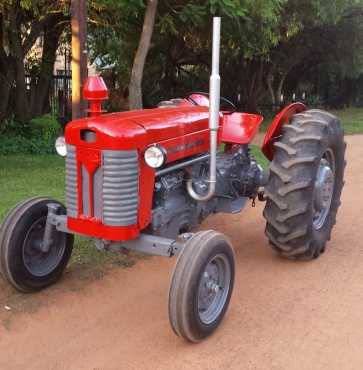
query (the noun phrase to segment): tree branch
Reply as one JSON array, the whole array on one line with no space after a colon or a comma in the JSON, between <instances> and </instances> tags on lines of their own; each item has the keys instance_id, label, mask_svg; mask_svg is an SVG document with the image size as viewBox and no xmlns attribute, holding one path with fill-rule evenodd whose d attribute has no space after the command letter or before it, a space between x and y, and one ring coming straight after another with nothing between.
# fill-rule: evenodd
<instances>
[{"instance_id":1,"label":"tree branch","mask_svg":"<svg viewBox=\"0 0 363 370\"><path fill-rule=\"evenodd\" d=\"M63 11L57 11L59 12L48 13L46 16L39 20L34 20L31 25L30 32L23 42L22 46L24 51L24 56L28 53L38 38L45 29L50 29L56 27L58 23L63 22L69 22L71 17L64 15Z\"/></svg>"}]
</instances>

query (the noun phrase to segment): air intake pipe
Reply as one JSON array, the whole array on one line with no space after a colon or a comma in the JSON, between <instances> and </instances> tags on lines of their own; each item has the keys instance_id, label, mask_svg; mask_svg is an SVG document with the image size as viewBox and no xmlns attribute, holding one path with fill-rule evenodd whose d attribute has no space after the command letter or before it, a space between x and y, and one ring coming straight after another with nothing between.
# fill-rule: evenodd
<instances>
[{"instance_id":1,"label":"air intake pipe","mask_svg":"<svg viewBox=\"0 0 363 370\"><path fill-rule=\"evenodd\" d=\"M212 59L212 71L210 79L210 87L209 118L210 142L210 157L209 184L208 193L204 195L197 194L194 188L192 179L188 180L187 185L187 191L192 198L198 201L206 201L210 199L214 196L216 185L216 167L217 145L219 122L220 100L220 87L221 81L219 73L220 55L221 17L213 17L213 36Z\"/></svg>"}]
</instances>

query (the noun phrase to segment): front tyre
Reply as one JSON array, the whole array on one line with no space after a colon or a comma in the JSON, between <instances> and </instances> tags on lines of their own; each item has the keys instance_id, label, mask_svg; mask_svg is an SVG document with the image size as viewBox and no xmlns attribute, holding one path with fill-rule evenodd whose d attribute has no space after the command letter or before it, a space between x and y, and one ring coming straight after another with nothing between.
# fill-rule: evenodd
<instances>
[{"instance_id":1,"label":"front tyre","mask_svg":"<svg viewBox=\"0 0 363 370\"><path fill-rule=\"evenodd\" d=\"M270 177L265 189L267 201L264 212L264 216L266 220L266 234L274 250L280 255L291 259L310 260L317 257L324 252L326 244L330 239L340 201L343 184L345 162L344 158L346 145L340 122L335 116L320 110L310 110L294 115L290 123L284 126L282 135L275 143L275 154L270 166Z\"/></svg>"},{"instance_id":2,"label":"front tyre","mask_svg":"<svg viewBox=\"0 0 363 370\"><path fill-rule=\"evenodd\" d=\"M191 342L198 342L212 334L221 322L228 307L233 288L235 268L234 253L231 244L222 234L210 230L200 232L192 236L186 243L178 259L174 270L169 293L169 318L172 328L176 334Z\"/></svg>"},{"instance_id":3,"label":"front tyre","mask_svg":"<svg viewBox=\"0 0 363 370\"><path fill-rule=\"evenodd\" d=\"M7 216L0 230L0 271L6 281L10 283L13 287L22 292L32 292L40 290L54 283L59 280L70 258L72 251L74 239L73 235L55 231L52 236L52 242L48 252L43 252L41 246L45 228L48 211L47 204L52 203L60 204L64 213L64 208L60 203L48 198L31 198L17 205Z\"/></svg>"}]
</instances>

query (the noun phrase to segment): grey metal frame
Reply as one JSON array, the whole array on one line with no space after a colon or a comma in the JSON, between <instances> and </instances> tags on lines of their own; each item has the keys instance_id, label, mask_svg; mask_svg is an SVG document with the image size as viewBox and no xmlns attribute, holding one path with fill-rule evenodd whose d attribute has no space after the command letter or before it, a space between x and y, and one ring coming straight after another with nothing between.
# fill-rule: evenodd
<instances>
[{"instance_id":1,"label":"grey metal frame","mask_svg":"<svg viewBox=\"0 0 363 370\"><path fill-rule=\"evenodd\" d=\"M110 241L101 239L95 239L96 247L100 249L121 251L124 249L131 250L157 256L171 257L179 253L182 249L185 241L189 239L193 234L184 234L180 236L178 240L171 239L148 234L141 234L137 239L119 242ZM58 215L57 213L60 207L58 204L48 204L48 210L49 208L47 219L46 230L42 244L46 246L51 244L51 238L52 234L55 229L61 232L71 234L76 234L67 228L67 215Z\"/></svg>"}]
</instances>

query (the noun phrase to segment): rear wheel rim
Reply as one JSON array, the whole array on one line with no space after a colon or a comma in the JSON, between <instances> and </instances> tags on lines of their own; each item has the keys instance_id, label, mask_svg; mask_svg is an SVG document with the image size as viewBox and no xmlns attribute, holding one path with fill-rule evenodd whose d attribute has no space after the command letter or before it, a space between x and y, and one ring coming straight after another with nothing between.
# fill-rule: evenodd
<instances>
[{"instance_id":1,"label":"rear wheel rim","mask_svg":"<svg viewBox=\"0 0 363 370\"><path fill-rule=\"evenodd\" d=\"M334 192L335 184L335 157L332 149L327 149L324 153L320 161L314 188L313 218L313 225L316 230L321 229L324 225L329 214L332 202Z\"/></svg>"},{"instance_id":2,"label":"rear wheel rim","mask_svg":"<svg viewBox=\"0 0 363 370\"><path fill-rule=\"evenodd\" d=\"M207 264L201 276L198 292L198 315L201 322L207 325L216 321L222 312L227 300L231 282L231 267L227 257L223 254L218 254L211 259Z\"/></svg>"},{"instance_id":3,"label":"rear wheel rim","mask_svg":"<svg viewBox=\"0 0 363 370\"><path fill-rule=\"evenodd\" d=\"M66 249L66 234L59 232L54 232L53 237L53 241L48 252L41 252L41 244L43 240L46 222L46 217L42 217L34 222L27 233L23 243L23 259L25 267L31 275L38 277L44 277L50 274L58 267L62 260Z\"/></svg>"}]
</instances>

